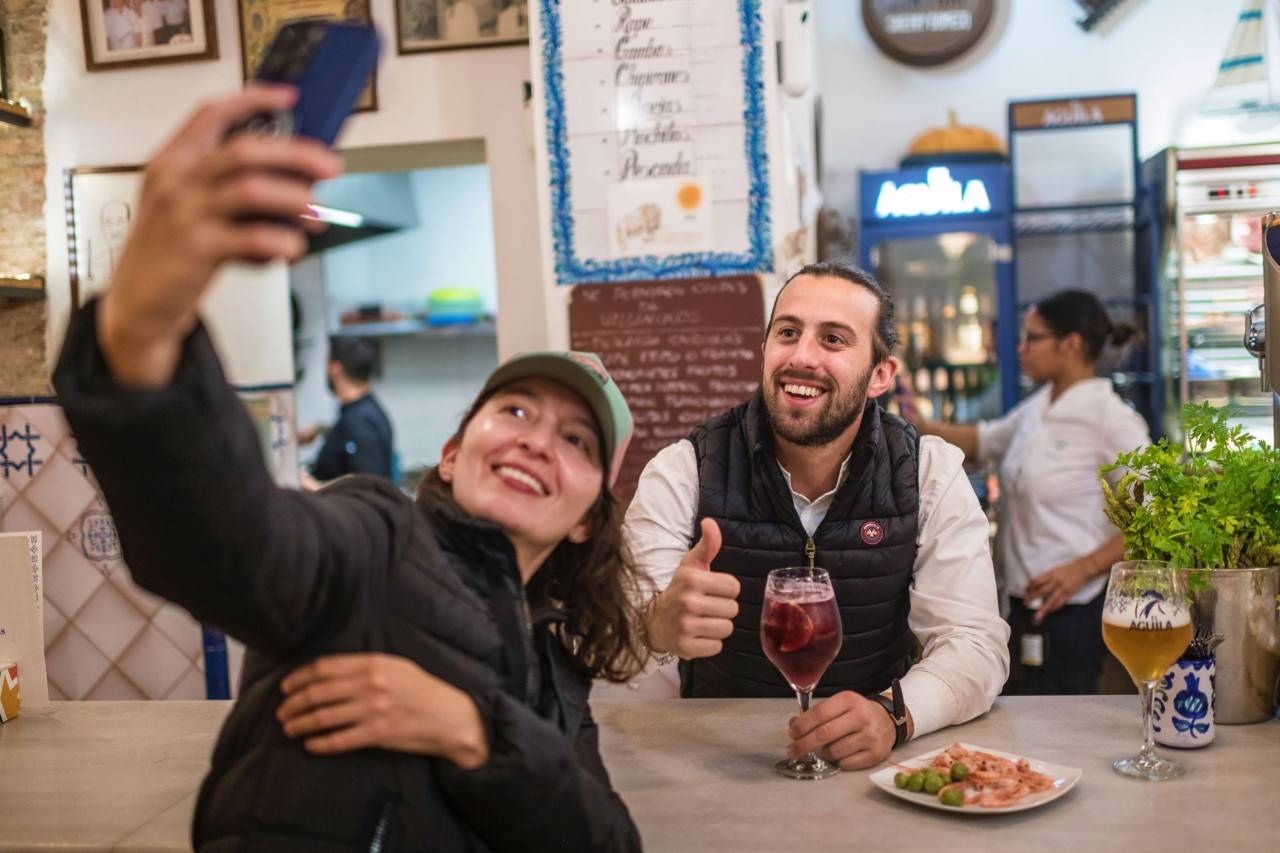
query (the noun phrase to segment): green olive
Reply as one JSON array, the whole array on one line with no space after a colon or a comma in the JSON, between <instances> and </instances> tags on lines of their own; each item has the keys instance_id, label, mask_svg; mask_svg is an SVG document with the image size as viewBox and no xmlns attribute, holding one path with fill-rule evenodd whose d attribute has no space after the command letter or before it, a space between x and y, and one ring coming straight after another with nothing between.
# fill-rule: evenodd
<instances>
[{"instance_id":1,"label":"green olive","mask_svg":"<svg viewBox=\"0 0 1280 853\"><path fill-rule=\"evenodd\" d=\"M894 782L895 786L900 789L906 788L911 774L904 772L895 773Z\"/></svg>"},{"instance_id":2,"label":"green olive","mask_svg":"<svg viewBox=\"0 0 1280 853\"><path fill-rule=\"evenodd\" d=\"M937 794L944 785L943 778L935 773L926 777L924 785L924 791L929 794Z\"/></svg>"},{"instance_id":3,"label":"green olive","mask_svg":"<svg viewBox=\"0 0 1280 853\"><path fill-rule=\"evenodd\" d=\"M917 771L910 775L906 785L907 790L918 793L922 791L925 783L925 776L923 772Z\"/></svg>"},{"instance_id":4,"label":"green olive","mask_svg":"<svg viewBox=\"0 0 1280 853\"><path fill-rule=\"evenodd\" d=\"M969 768L963 762L956 762L951 766L950 776L951 780L958 782L966 780L969 776Z\"/></svg>"},{"instance_id":5,"label":"green olive","mask_svg":"<svg viewBox=\"0 0 1280 853\"><path fill-rule=\"evenodd\" d=\"M959 788L948 788L939 794L939 799L942 804L948 806L959 807L964 805L964 796L963 791Z\"/></svg>"}]
</instances>

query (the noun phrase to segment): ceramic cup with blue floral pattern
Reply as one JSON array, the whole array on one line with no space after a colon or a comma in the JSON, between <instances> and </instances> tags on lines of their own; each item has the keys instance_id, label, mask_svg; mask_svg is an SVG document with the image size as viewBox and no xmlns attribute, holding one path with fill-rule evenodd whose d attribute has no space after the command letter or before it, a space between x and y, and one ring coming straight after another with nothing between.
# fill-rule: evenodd
<instances>
[{"instance_id":1,"label":"ceramic cup with blue floral pattern","mask_svg":"<svg viewBox=\"0 0 1280 853\"><path fill-rule=\"evenodd\" d=\"M1157 684L1153 696L1153 732L1155 741L1163 745L1180 748L1198 748L1212 743L1215 737L1214 705L1215 659L1179 659Z\"/></svg>"}]
</instances>

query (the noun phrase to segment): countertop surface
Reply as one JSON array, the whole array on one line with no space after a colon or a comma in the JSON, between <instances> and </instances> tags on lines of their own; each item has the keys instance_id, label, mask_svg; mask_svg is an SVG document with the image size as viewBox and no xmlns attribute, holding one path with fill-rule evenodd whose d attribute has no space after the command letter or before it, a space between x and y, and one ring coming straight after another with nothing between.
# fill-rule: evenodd
<instances>
[{"instance_id":1,"label":"countertop surface","mask_svg":"<svg viewBox=\"0 0 1280 853\"><path fill-rule=\"evenodd\" d=\"M598 701L594 705L606 766L639 827L648 851L924 851L1131 851L1280 850L1280 809L1276 808L1280 761L1280 722L1218 728L1217 743L1199 751L1161 750L1188 767L1184 778L1147 784L1114 774L1110 761L1136 751L1140 738L1137 696L1001 698L992 712L972 723L920 738L894 753L904 759L959 740L1084 770L1076 788L1054 802L1018 814L992 815L968 806L963 814L930 810L895 799L871 785L868 771L848 772L824 781L802 782L775 777L770 769L785 751L785 724L795 705L785 700ZM214 738L230 702L56 702L0 726L0 850L99 850L154 851L187 849L196 791L208 764Z\"/></svg>"},{"instance_id":2,"label":"countertop surface","mask_svg":"<svg viewBox=\"0 0 1280 853\"><path fill-rule=\"evenodd\" d=\"M1218 728L1215 743L1199 750L1156 749L1186 766L1186 776L1166 782L1143 782L1118 775L1110 766L1113 760L1136 753L1141 743L1141 710L1137 695L1072 697L1002 697L990 713L970 723L924 736L895 750L894 760L903 760L959 741L1082 769L1083 777L1073 790L1051 803L1016 814L996 815L968 805L960 815L906 803L876 788L867 778L875 769L842 773L826 781L796 781L775 776L770 768L785 754L785 723L797 708L789 700L698 700L594 704L606 766L640 829L647 851L876 851L955 853L1129 851L1280 851L1280 721Z\"/></svg>"}]
</instances>

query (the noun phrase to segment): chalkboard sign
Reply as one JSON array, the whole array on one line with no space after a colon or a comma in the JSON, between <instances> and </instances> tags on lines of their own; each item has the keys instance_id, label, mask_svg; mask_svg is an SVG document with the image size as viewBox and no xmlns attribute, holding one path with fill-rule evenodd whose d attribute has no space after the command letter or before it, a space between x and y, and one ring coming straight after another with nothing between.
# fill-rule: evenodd
<instances>
[{"instance_id":1,"label":"chalkboard sign","mask_svg":"<svg viewBox=\"0 0 1280 853\"><path fill-rule=\"evenodd\" d=\"M571 348L599 353L627 400L635 416L636 430L615 490L621 500L629 502L644 466L662 448L687 436L695 425L745 400L757 389L760 380L764 309L760 282L753 276L700 278L604 285L576 285L571 293L569 312Z\"/></svg>"}]
</instances>

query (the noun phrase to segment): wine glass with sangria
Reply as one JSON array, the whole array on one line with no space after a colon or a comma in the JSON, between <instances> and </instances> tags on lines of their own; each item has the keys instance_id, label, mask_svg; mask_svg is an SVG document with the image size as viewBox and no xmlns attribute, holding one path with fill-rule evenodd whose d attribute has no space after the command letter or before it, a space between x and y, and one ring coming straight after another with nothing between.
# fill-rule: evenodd
<instances>
[{"instance_id":1,"label":"wine glass with sangria","mask_svg":"<svg viewBox=\"0 0 1280 853\"><path fill-rule=\"evenodd\" d=\"M779 670L797 695L802 713L809 709L811 696L822 676L840 649L842 641L841 619L828 572L815 568L784 568L771 571L767 579L761 621L762 644L765 655ZM793 779L812 780L828 778L839 772L839 767L810 752L801 758L781 761L773 768L777 774Z\"/></svg>"}]
</instances>

